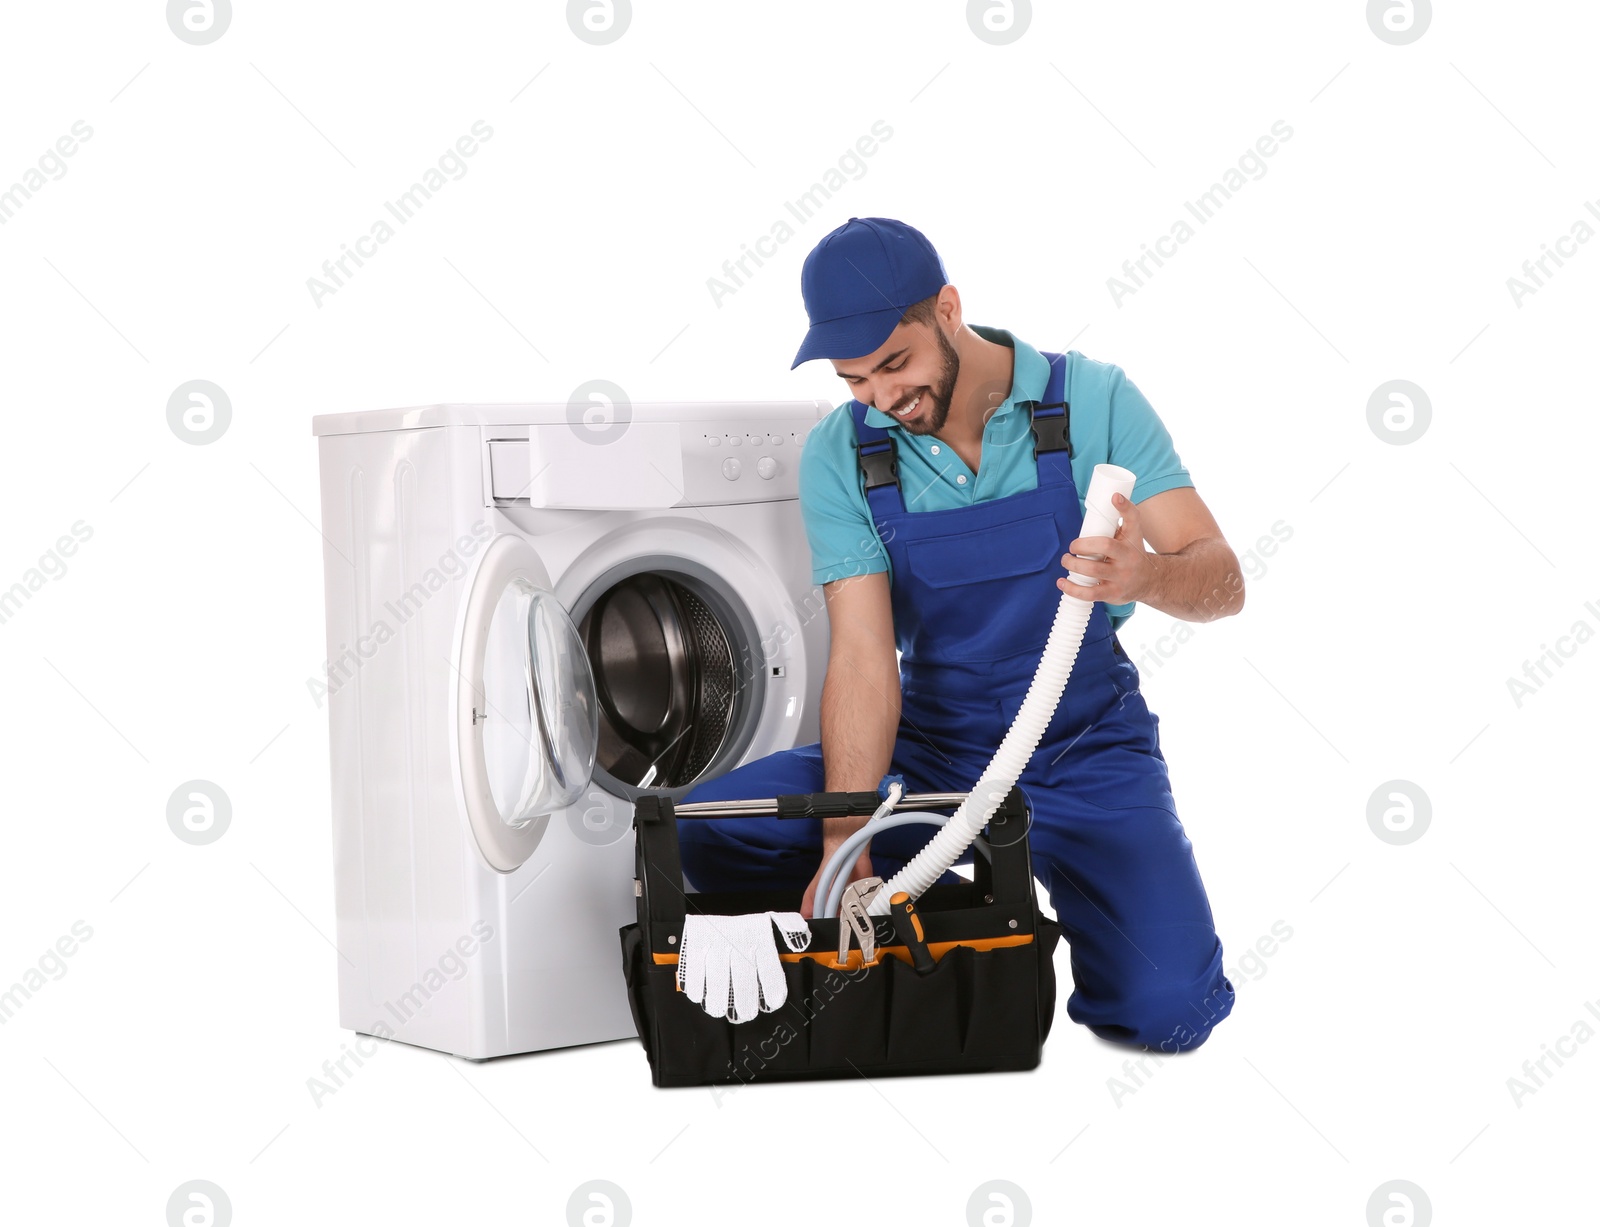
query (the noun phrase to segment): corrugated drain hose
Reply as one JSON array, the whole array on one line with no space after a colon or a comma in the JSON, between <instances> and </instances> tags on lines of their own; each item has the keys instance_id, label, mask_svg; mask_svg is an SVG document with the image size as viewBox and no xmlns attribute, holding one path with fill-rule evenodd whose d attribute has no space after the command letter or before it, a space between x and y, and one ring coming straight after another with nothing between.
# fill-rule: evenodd
<instances>
[{"instance_id":1,"label":"corrugated drain hose","mask_svg":"<svg viewBox=\"0 0 1600 1227\"><path fill-rule=\"evenodd\" d=\"M1015 785L1047 729L1068 682L1095 604L1063 591L1054 622L1039 665L1012 726L968 797L925 847L876 893L866 909L873 915L888 915L892 895L902 890L916 900L961 857ZM1115 492L1130 498L1136 475L1121 466L1097 463L1090 483L1080 537L1114 536L1119 518L1111 498ZM1067 579L1082 586L1094 586L1098 581L1069 572Z\"/></svg>"}]
</instances>

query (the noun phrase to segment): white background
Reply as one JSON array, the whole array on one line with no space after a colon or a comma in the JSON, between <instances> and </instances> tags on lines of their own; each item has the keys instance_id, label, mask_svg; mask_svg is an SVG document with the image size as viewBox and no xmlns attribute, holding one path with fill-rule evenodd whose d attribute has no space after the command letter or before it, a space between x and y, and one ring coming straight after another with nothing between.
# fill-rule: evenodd
<instances>
[{"instance_id":1,"label":"white background","mask_svg":"<svg viewBox=\"0 0 1600 1227\"><path fill-rule=\"evenodd\" d=\"M239 3L222 38L190 46L144 2L7 6L0 35L0 188L20 179L81 119L93 134L0 228L6 430L0 589L23 582L79 520L93 532L0 626L9 814L0 893L0 987L18 980L81 920L93 933L0 1029L10 1215L23 1221L162 1223L171 1191L195 1178L224 1188L238 1223L569 1222L568 1201L591 1178L623 1188L635 1222L962 1221L989 1180L1020 1186L1036 1221L1364 1224L1379 1186L1406 1179L1427 1195L1392 1224L1565 1221L1591 1158L1600 1043L1583 1043L1518 1103L1507 1082L1600 1005L1593 922L1595 689L1600 589L1586 481L1597 441L1592 366L1600 244L1587 243L1519 306L1506 283L1600 201L1591 80L1598 20L1591 5L1446 5L1407 46L1377 38L1360 4L1043 4L1010 44L979 38L960 3L645 6L608 46L577 38L560 4ZM788 369L805 326L797 282L809 247L850 215L898 216L931 237L973 321L1122 366L1151 400L1251 578L1243 616L1189 629L1147 608L1121 631L1161 722L1176 795L1213 903L1238 1004L1204 1047L1128 1079L1127 1056L1066 1019L1067 945L1056 956L1062 996L1042 1067L1030 1074L659 1092L634 1041L474 1065L390 1044L319 1107L306 1085L352 1036L337 1027L326 720L305 687L325 657L314 414L449 400L559 400L590 378L616 381L635 399L846 397L824 362ZM422 212L320 306L306 284L480 119L494 135ZM1116 303L1106 284L1282 119L1294 135L1137 293ZM706 286L881 119L894 131L825 207L720 306ZM194 848L167 829L167 797L195 777L218 783L234 805L225 837ZM225 389L233 420L217 442L195 447L168 428L168 396L194 378ZM1368 823L1369 798L1395 779L1427 796L1432 822L1413 843L1386 843ZM1406 445L1369 426L1368 398L1394 378L1426 391L1430 425ZM1572 654L1520 703L1507 684L1546 649ZM1281 521L1290 532L1271 556L1248 554ZM1293 936L1249 957L1280 920ZM1018 1200L994 1224L1031 1221Z\"/></svg>"}]
</instances>

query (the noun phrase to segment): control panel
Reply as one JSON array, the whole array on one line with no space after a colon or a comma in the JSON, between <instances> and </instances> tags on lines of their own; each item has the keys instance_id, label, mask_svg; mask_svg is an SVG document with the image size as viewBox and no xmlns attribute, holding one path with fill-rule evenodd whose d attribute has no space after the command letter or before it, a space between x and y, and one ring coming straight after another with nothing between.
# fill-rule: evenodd
<instances>
[{"instance_id":1,"label":"control panel","mask_svg":"<svg viewBox=\"0 0 1600 1227\"><path fill-rule=\"evenodd\" d=\"M737 420L632 421L601 445L591 444L578 429L564 425L497 429L485 440L489 485L495 500L527 502L536 507L616 509L770 501L799 498L799 458L816 418L774 417Z\"/></svg>"},{"instance_id":2,"label":"control panel","mask_svg":"<svg viewBox=\"0 0 1600 1227\"><path fill-rule=\"evenodd\" d=\"M783 429L783 424L767 424L741 429L704 429L696 437L690 424L684 424L686 452L700 451L703 456L712 460L723 481L742 489L740 500L798 496L798 457L808 434L809 424Z\"/></svg>"}]
</instances>

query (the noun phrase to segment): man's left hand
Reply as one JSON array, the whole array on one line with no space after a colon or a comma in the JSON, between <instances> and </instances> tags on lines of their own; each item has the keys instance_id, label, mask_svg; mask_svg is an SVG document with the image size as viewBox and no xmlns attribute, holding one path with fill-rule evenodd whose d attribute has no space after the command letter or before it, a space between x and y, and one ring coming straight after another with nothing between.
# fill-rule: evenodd
<instances>
[{"instance_id":1,"label":"man's left hand","mask_svg":"<svg viewBox=\"0 0 1600 1227\"><path fill-rule=\"evenodd\" d=\"M1099 580L1096 586L1082 586L1063 576L1055 582L1058 588L1081 600L1119 604L1141 600L1153 582L1157 555L1146 551L1137 506L1120 493L1115 493L1112 501L1123 520L1114 537L1095 536L1075 538L1069 545L1069 553L1061 558L1063 568L1084 577ZM1073 555L1101 555L1098 561Z\"/></svg>"}]
</instances>

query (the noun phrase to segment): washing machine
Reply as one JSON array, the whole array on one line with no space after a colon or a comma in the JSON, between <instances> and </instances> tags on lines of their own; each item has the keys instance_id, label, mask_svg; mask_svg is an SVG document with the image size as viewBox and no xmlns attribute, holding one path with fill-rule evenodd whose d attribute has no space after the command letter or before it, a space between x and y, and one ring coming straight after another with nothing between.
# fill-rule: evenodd
<instances>
[{"instance_id":1,"label":"washing machine","mask_svg":"<svg viewBox=\"0 0 1600 1227\"><path fill-rule=\"evenodd\" d=\"M328 650L321 699L329 715L339 1017L349 1030L479 1059L635 1036L622 975L618 929L635 918L631 805L644 787L680 796L696 783L770 753L820 739L819 702L829 636L821 589L813 585L798 498L798 460L809 429L834 407L823 401L634 404L577 410L567 404L444 405L317 416Z\"/></svg>"}]
</instances>

